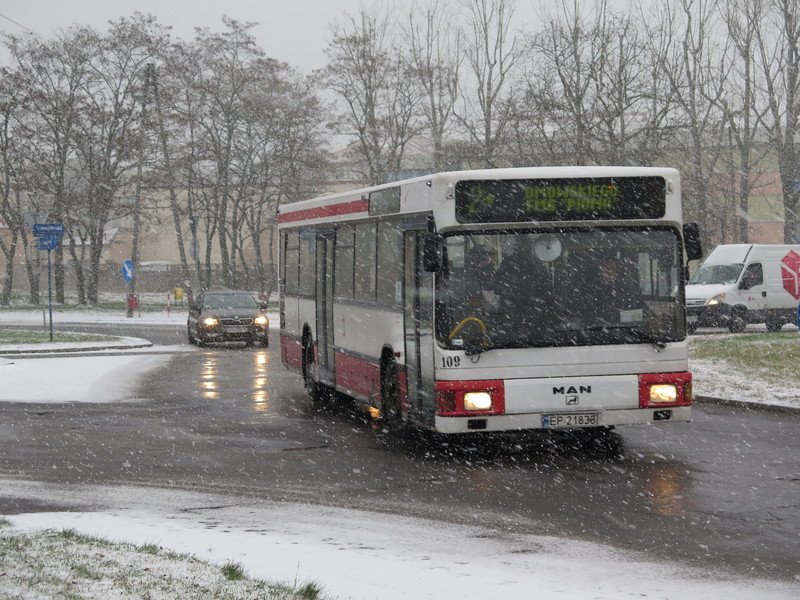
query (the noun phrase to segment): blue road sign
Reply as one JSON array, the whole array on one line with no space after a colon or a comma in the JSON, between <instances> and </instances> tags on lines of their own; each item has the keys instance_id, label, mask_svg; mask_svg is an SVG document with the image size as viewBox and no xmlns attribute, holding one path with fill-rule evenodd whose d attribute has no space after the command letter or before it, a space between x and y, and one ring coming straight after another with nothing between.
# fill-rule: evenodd
<instances>
[{"instance_id":1,"label":"blue road sign","mask_svg":"<svg viewBox=\"0 0 800 600\"><path fill-rule=\"evenodd\" d=\"M63 224L57 223L50 223L46 224L33 224L33 232L36 237L50 236L63 236L64 229Z\"/></svg>"},{"instance_id":2,"label":"blue road sign","mask_svg":"<svg viewBox=\"0 0 800 600\"><path fill-rule=\"evenodd\" d=\"M38 249L42 251L49 251L57 249L60 245L61 241L61 237L53 235L49 235L45 236L41 236L37 237L38 243Z\"/></svg>"},{"instance_id":3,"label":"blue road sign","mask_svg":"<svg viewBox=\"0 0 800 600\"><path fill-rule=\"evenodd\" d=\"M134 277L135 271L135 267L133 261L127 258L123 263L121 269L122 276L126 283L131 281Z\"/></svg>"},{"instance_id":4,"label":"blue road sign","mask_svg":"<svg viewBox=\"0 0 800 600\"><path fill-rule=\"evenodd\" d=\"M43 250L50 251L56 249L60 246L64 229L63 224L57 223L50 223L46 224L34 224L32 229L34 234L37 238L38 246L39 250Z\"/></svg>"}]
</instances>

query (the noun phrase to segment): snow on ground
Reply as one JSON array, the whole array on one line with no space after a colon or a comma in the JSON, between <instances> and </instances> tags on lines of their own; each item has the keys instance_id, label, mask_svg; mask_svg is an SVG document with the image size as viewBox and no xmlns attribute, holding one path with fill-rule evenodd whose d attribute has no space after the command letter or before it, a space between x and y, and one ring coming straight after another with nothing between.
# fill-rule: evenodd
<instances>
[{"instance_id":1,"label":"snow on ground","mask_svg":"<svg viewBox=\"0 0 800 600\"><path fill-rule=\"evenodd\" d=\"M131 394L143 374L164 365L170 359L170 355L144 355L122 356L77 356L29 358L0 362L0 401L43 403L82 402L113 402L131 400Z\"/></svg>"},{"instance_id":2,"label":"snow on ground","mask_svg":"<svg viewBox=\"0 0 800 600\"><path fill-rule=\"evenodd\" d=\"M82 533L137 544L153 544L220 564L229 561L240 563L250 576L275 581L312 581L323 586L328 597L381 600L458 598L463 599L557 599L564 600L645 598L654 599L723 598L727 600L796 599L800 593L800 584L739 578L730 573L712 572L665 561L653 562L640 555L582 541L518 534L502 534L476 526L453 526L409 517L288 503L268 503L240 498L151 489L145 494L134 488L49 487L31 482L0 482L1 495L66 498L106 505L100 511L25 514L8 517L15 527L25 530L73 528Z\"/></svg>"},{"instance_id":3,"label":"snow on ground","mask_svg":"<svg viewBox=\"0 0 800 600\"><path fill-rule=\"evenodd\" d=\"M778 385L746 375L722 360L694 359L689 362L693 377L693 391L696 396L704 396L757 404L788 407L800 409L800 383Z\"/></svg>"},{"instance_id":4,"label":"snow on ground","mask_svg":"<svg viewBox=\"0 0 800 600\"><path fill-rule=\"evenodd\" d=\"M25 344L10 344L0 345L0 354L31 353L49 353L61 351L68 347L70 351L89 351L99 349L114 349L123 350L128 349L149 347L153 344L147 340L139 338L110 336L107 341L103 340L84 342L49 342ZM71 333L62 331L61 333Z\"/></svg>"},{"instance_id":5,"label":"snow on ground","mask_svg":"<svg viewBox=\"0 0 800 600\"><path fill-rule=\"evenodd\" d=\"M188 313L185 309L174 311L144 312L128 318L124 311L84 311L74 310L54 311L53 316L54 325L69 323L87 323L129 325L133 326L142 325L169 325L176 324L185 325ZM15 311L0 311L0 325L24 325L43 326L43 316L42 312L17 310Z\"/></svg>"}]
</instances>

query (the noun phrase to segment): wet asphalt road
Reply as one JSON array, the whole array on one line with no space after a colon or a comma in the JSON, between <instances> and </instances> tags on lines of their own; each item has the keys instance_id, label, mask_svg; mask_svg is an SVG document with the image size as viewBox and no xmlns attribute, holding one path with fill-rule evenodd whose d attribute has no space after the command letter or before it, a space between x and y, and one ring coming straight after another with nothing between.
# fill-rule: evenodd
<instances>
[{"instance_id":1,"label":"wet asphalt road","mask_svg":"<svg viewBox=\"0 0 800 600\"><path fill-rule=\"evenodd\" d=\"M515 531L568 536L646 552L654 562L665 559L730 569L743 575L776 577L800 581L800 414L707 404L696 406L692 423L620 428L605 444L570 435L541 435L528 438L445 440L429 435L389 436L377 424L344 403L334 410L315 410L303 393L300 378L284 370L274 343L271 349L220 347L175 354L168 363L142 380L135 403L31 405L0 402L0 476L63 483L142 484L316 503L494 526L500 536ZM184 331L159 326L136 329L77 325L68 328L145 337L162 346L185 342ZM0 504L0 513L21 510L12 500Z\"/></svg>"}]
</instances>

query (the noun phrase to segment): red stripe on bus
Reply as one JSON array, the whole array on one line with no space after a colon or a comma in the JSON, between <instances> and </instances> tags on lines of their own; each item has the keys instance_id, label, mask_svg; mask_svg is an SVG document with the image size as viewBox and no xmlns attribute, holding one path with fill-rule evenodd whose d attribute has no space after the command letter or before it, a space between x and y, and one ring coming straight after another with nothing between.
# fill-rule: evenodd
<instances>
[{"instance_id":1,"label":"red stripe on bus","mask_svg":"<svg viewBox=\"0 0 800 600\"><path fill-rule=\"evenodd\" d=\"M380 403L380 363L370 361L347 354L335 352L335 373L336 385L371 400L375 399L376 403Z\"/></svg>"},{"instance_id":2,"label":"red stripe on bus","mask_svg":"<svg viewBox=\"0 0 800 600\"><path fill-rule=\"evenodd\" d=\"M322 218L352 214L366 212L369 210L369 201L366 197L358 200L296 211L280 214L278 217L278 223L284 223Z\"/></svg>"},{"instance_id":3,"label":"red stripe on bus","mask_svg":"<svg viewBox=\"0 0 800 600\"><path fill-rule=\"evenodd\" d=\"M302 343L298 340L292 337L284 335L281 335L280 344L281 342L281 356L283 364L290 368L302 370Z\"/></svg>"}]
</instances>

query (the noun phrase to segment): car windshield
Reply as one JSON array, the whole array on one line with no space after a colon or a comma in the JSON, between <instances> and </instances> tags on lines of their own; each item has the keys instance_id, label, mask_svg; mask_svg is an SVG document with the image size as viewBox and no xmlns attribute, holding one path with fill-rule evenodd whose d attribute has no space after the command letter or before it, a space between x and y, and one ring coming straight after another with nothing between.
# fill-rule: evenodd
<instances>
[{"instance_id":1,"label":"car windshield","mask_svg":"<svg viewBox=\"0 0 800 600\"><path fill-rule=\"evenodd\" d=\"M259 307L252 295L244 293L221 293L219 294L208 294L203 297L203 309L255 309Z\"/></svg>"},{"instance_id":2,"label":"car windshield","mask_svg":"<svg viewBox=\"0 0 800 600\"><path fill-rule=\"evenodd\" d=\"M737 281L744 265L742 264L719 264L715 265L701 265L691 278L688 284L732 284Z\"/></svg>"},{"instance_id":3,"label":"car windshield","mask_svg":"<svg viewBox=\"0 0 800 600\"><path fill-rule=\"evenodd\" d=\"M685 337L682 300L679 296L681 276L681 258L679 240L671 229L610 230L563 230L556 233L508 232L448 236L445 243L445 267L437 277L436 327L439 344L447 348L477 349L538 346L561 346L644 342L661 343Z\"/></svg>"}]
</instances>

